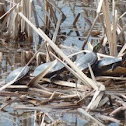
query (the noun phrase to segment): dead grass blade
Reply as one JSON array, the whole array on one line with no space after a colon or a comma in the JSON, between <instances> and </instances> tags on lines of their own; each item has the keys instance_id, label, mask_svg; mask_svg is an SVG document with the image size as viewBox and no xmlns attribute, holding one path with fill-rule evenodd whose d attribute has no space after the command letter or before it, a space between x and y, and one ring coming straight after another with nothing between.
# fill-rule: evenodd
<instances>
[{"instance_id":1,"label":"dead grass blade","mask_svg":"<svg viewBox=\"0 0 126 126\"><path fill-rule=\"evenodd\" d=\"M87 36L85 41L82 47L82 49L83 51L87 43L90 36L92 30L99 16L99 14L97 14L95 20L94 18L94 22L93 22L92 26L91 26Z\"/></svg>"},{"instance_id":2,"label":"dead grass blade","mask_svg":"<svg viewBox=\"0 0 126 126\"><path fill-rule=\"evenodd\" d=\"M115 8L115 1L113 0L113 6L112 19L113 17L112 22L113 26L112 33L112 49L111 47L112 51L113 55L112 53L113 56L117 56L117 41L116 37L117 37L116 33L117 29L117 21L118 19L117 14L117 10Z\"/></svg>"},{"instance_id":3,"label":"dead grass blade","mask_svg":"<svg viewBox=\"0 0 126 126\"><path fill-rule=\"evenodd\" d=\"M0 20L4 18L6 15L10 15L10 13L16 8L14 7L18 7L16 6L19 4L15 5L3 15L0 17Z\"/></svg>"},{"instance_id":4,"label":"dead grass blade","mask_svg":"<svg viewBox=\"0 0 126 126\"><path fill-rule=\"evenodd\" d=\"M67 64L62 61L56 56L52 52L50 52L56 59L59 60L74 76L77 77L78 79L81 80L82 82L85 82L83 78L77 75L79 75L68 66ZM97 90L98 88L97 85L94 84L94 81L89 78L88 78L89 81L92 81L92 83L91 84L93 88ZM75 85L78 86L78 85ZM76 83L77 84L77 83ZM87 85L88 86L88 85Z\"/></svg>"},{"instance_id":5,"label":"dead grass blade","mask_svg":"<svg viewBox=\"0 0 126 126\"><path fill-rule=\"evenodd\" d=\"M103 124L93 117L87 112L83 109L81 108L76 109L85 116L88 117L94 121L101 126L106 126Z\"/></svg>"},{"instance_id":6,"label":"dead grass blade","mask_svg":"<svg viewBox=\"0 0 126 126\"><path fill-rule=\"evenodd\" d=\"M91 101L87 107L86 111L90 110L89 109L93 110L97 108L102 97L104 93L103 91L95 91L95 92Z\"/></svg>"},{"instance_id":7,"label":"dead grass blade","mask_svg":"<svg viewBox=\"0 0 126 126\"><path fill-rule=\"evenodd\" d=\"M49 91L43 89L33 88L29 88L29 94L31 90L31 92L36 92L37 92L37 93L42 95L43 97L47 98L51 97L51 96L53 93ZM57 97L63 93L57 92L55 92L55 97Z\"/></svg>"},{"instance_id":8,"label":"dead grass blade","mask_svg":"<svg viewBox=\"0 0 126 126\"><path fill-rule=\"evenodd\" d=\"M113 116L122 111L125 111L126 110L126 106L121 106L123 107L120 107L116 109L108 115Z\"/></svg>"},{"instance_id":9,"label":"dead grass blade","mask_svg":"<svg viewBox=\"0 0 126 126\"><path fill-rule=\"evenodd\" d=\"M94 85L92 83L93 81L88 78L82 71L78 69L70 59L57 47L52 41L41 29L38 29L24 16L20 11L19 15L33 28L44 40L48 40L47 41L52 48L53 48L55 52L59 54L65 61L65 62L69 64L73 70L75 70L78 74L78 75L82 77L84 81L84 84L88 85L90 87L94 88Z\"/></svg>"},{"instance_id":10,"label":"dead grass blade","mask_svg":"<svg viewBox=\"0 0 126 126\"><path fill-rule=\"evenodd\" d=\"M43 77L56 65L57 61L56 59L55 61L54 61L49 65L51 66L49 66L38 75L31 80L30 81L27 85L30 87L37 85L40 80L42 80Z\"/></svg>"},{"instance_id":11,"label":"dead grass blade","mask_svg":"<svg viewBox=\"0 0 126 126\"><path fill-rule=\"evenodd\" d=\"M61 81L57 80L59 81L54 81L55 84L62 86L64 86L76 88L76 83L68 82L64 81ZM89 90L89 88L87 86L83 85L77 84L77 88L80 89L85 90Z\"/></svg>"},{"instance_id":12,"label":"dead grass blade","mask_svg":"<svg viewBox=\"0 0 126 126\"><path fill-rule=\"evenodd\" d=\"M42 47L41 46L38 50L30 60L21 71L13 80L0 88L0 91L4 90L6 88L14 83L20 75L31 62L36 56L39 51L40 51Z\"/></svg>"},{"instance_id":13,"label":"dead grass blade","mask_svg":"<svg viewBox=\"0 0 126 126\"><path fill-rule=\"evenodd\" d=\"M109 8L108 0L104 0L103 3L102 9L105 22L106 26L106 33L109 44L110 51L110 55L113 55L113 49L112 51L113 47L112 38L111 25L110 19Z\"/></svg>"},{"instance_id":14,"label":"dead grass blade","mask_svg":"<svg viewBox=\"0 0 126 126\"><path fill-rule=\"evenodd\" d=\"M98 114L95 116L101 119L106 121L107 120L112 121L110 122L114 122L118 124L120 123L120 120L115 119L115 118L103 115L99 114Z\"/></svg>"},{"instance_id":15,"label":"dead grass blade","mask_svg":"<svg viewBox=\"0 0 126 126\"><path fill-rule=\"evenodd\" d=\"M92 26L91 26L85 41L82 47L82 49L83 51L87 43L90 36L92 30L96 22L99 17L102 5L104 0L100 0L97 10L97 13L96 18L95 18L93 23Z\"/></svg>"},{"instance_id":16,"label":"dead grass blade","mask_svg":"<svg viewBox=\"0 0 126 126\"><path fill-rule=\"evenodd\" d=\"M60 26L62 18L62 14L60 14L60 16L57 22L56 28L53 36L52 41L55 43L57 36Z\"/></svg>"},{"instance_id":17,"label":"dead grass blade","mask_svg":"<svg viewBox=\"0 0 126 126\"><path fill-rule=\"evenodd\" d=\"M117 42L119 39L126 29L126 24L125 24L122 29L118 36L117 35L117 39L118 37Z\"/></svg>"},{"instance_id":18,"label":"dead grass blade","mask_svg":"<svg viewBox=\"0 0 126 126\"><path fill-rule=\"evenodd\" d=\"M124 51L125 51L126 47L126 44L124 44L124 45L118 54L118 57L122 56Z\"/></svg>"},{"instance_id":19,"label":"dead grass blade","mask_svg":"<svg viewBox=\"0 0 126 126\"><path fill-rule=\"evenodd\" d=\"M0 52L0 64L2 62L3 56L2 52Z\"/></svg>"}]
</instances>

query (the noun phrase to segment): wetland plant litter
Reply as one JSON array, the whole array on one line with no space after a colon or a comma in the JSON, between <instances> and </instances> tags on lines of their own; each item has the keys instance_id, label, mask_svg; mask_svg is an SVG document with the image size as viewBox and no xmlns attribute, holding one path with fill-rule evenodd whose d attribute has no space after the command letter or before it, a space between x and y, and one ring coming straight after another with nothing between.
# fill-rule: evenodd
<instances>
[{"instance_id":1,"label":"wetland plant litter","mask_svg":"<svg viewBox=\"0 0 126 126\"><path fill-rule=\"evenodd\" d=\"M124 0L111 1L107 0L99 0L95 1L81 0L77 1L67 0L69 1L61 0L15 0L11 1L7 0L1 0L0 4L0 72L1 76L0 87L1 110L2 116L6 121L5 112L12 116L11 122L16 125L37 125L42 126L46 125L52 126L63 125L98 125L102 126L111 124L111 122L120 125L126 125L126 77L126 52L125 54L126 46L125 42L126 36L126 10L125 12L126 4ZM5 122L0 125L9 125Z\"/></svg>"}]
</instances>

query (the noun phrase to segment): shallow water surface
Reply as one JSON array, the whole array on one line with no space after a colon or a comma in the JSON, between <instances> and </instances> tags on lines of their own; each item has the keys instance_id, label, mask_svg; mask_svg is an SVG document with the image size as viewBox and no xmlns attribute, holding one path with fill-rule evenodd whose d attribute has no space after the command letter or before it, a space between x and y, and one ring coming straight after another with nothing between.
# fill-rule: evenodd
<instances>
[{"instance_id":1,"label":"shallow water surface","mask_svg":"<svg viewBox=\"0 0 126 126\"><path fill-rule=\"evenodd\" d=\"M54 0L58 3L57 5L66 16L66 20L65 21L61 23L60 30L60 34L58 34L58 37L63 35L62 39L61 44L64 45L70 46L81 49L82 46L84 42L86 36L89 30L89 25L81 14L76 24L77 25L77 29L76 30L73 26L74 19L76 18L77 14L81 12L83 9L85 17L86 16L90 18L91 23L92 23L96 15L96 11L95 13L96 8L94 8L94 4L91 0L90 2L90 6L89 7L87 2L84 7L84 0L79 0L78 2L75 0ZM7 105L8 108L5 107L7 111L8 112L0 111L0 126L39 126L41 121L42 121L43 113L42 111L37 111L29 110L31 111L19 110L13 110L13 106L14 107L21 104L17 101L14 105ZM50 111L47 109L48 112L54 120L59 120L61 121L63 126L96 126L97 124L93 121L88 118L83 116L77 112L73 113L66 110L56 110ZM2 62L0 64L0 79L5 80L5 79L7 75L12 69L15 65L15 68L18 67L16 60L14 58L17 56L13 55L8 57L13 57L14 62L12 67L11 67L6 58L8 56L4 54ZM42 18L38 18L40 26L44 26L42 19L44 15L40 8L38 4L35 7L38 14L37 16ZM97 36L99 37L91 37L89 38L89 42L99 42L101 35ZM95 25L94 30L99 29L101 30L101 23L97 22L96 27ZM36 45L38 38L36 39L36 33L33 35L35 36L33 40L34 45L32 46L36 46ZM1 100L0 104L2 108L3 107L3 103L6 101L6 98L0 98ZM119 126L118 124L114 123L110 123L109 126ZM46 121L48 124L52 121L50 119L46 117ZM78 30L81 36L77 36L76 32L74 31ZM56 11L57 15L59 15L58 11L57 13ZM38 113L39 117L37 115ZM20 59L21 60L21 56Z\"/></svg>"}]
</instances>

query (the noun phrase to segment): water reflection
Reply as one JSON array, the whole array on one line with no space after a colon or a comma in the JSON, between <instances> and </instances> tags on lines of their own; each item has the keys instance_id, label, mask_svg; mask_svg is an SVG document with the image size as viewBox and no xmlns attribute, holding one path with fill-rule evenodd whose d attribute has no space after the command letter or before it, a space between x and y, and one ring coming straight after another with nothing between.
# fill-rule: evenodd
<instances>
[{"instance_id":1,"label":"water reflection","mask_svg":"<svg viewBox=\"0 0 126 126\"><path fill-rule=\"evenodd\" d=\"M112 123L108 126L119 126L119 124L113 123Z\"/></svg>"},{"instance_id":2,"label":"water reflection","mask_svg":"<svg viewBox=\"0 0 126 126\"><path fill-rule=\"evenodd\" d=\"M63 126L98 126L98 124L87 117L82 115L75 110L73 110L75 112L72 112L72 110L67 110L50 109L50 111L47 107L46 110L47 110L45 114L44 112L37 110L38 111L30 110L14 110L11 108L7 107L6 110L7 111L0 111L0 126L33 126L41 126L43 120L44 125L45 124L49 124L50 126L54 124L57 126L59 124ZM107 124L105 125L112 126L119 126L118 124L114 123L110 123L109 125Z\"/></svg>"},{"instance_id":3,"label":"water reflection","mask_svg":"<svg viewBox=\"0 0 126 126\"><path fill-rule=\"evenodd\" d=\"M13 115L11 112L11 114L3 112L0 112L1 117L0 118L0 126L40 126L41 124L42 119L43 115L43 113L42 112L38 112L36 113L32 111L28 112L18 111L14 111ZM61 113L54 113L56 114L51 117L56 120L57 119L58 119L63 122L62 125L65 126L86 126L84 125L88 122L83 119L84 118L79 117L79 115L72 113L64 113L61 117ZM46 117L48 116L46 116L44 121L48 124L51 123L51 119L50 121L49 118ZM41 113L41 117L40 115Z\"/></svg>"},{"instance_id":4,"label":"water reflection","mask_svg":"<svg viewBox=\"0 0 126 126\"><path fill-rule=\"evenodd\" d=\"M32 120L33 120L32 113L33 112L24 112L23 114L23 111L19 112L20 111L14 111L13 115L11 112L11 114L4 112L0 112L0 117L1 115L0 120L0 126L35 126L32 124L34 124Z\"/></svg>"},{"instance_id":5,"label":"water reflection","mask_svg":"<svg viewBox=\"0 0 126 126\"><path fill-rule=\"evenodd\" d=\"M61 118L61 120L63 120L65 124L63 125L72 126L83 126L88 122L86 121L78 115L73 113L65 113Z\"/></svg>"}]
</instances>

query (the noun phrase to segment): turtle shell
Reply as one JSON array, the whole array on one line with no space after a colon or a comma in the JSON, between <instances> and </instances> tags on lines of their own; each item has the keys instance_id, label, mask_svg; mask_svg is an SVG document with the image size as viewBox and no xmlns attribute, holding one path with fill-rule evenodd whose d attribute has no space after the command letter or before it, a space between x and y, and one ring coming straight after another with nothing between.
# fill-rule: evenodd
<instances>
[{"instance_id":1,"label":"turtle shell","mask_svg":"<svg viewBox=\"0 0 126 126\"><path fill-rule=\"evenodd\" d=\"M97 61L98 60L97 55L93 52L91 52L89 53L84 54L84 53L78 55L76 61L74 62L77 67L81 70L84 70L88 68L88 62L90 65L94 65Z\"/></svg>"},{"instance_id":2,"label":"turtle shell","mask_svg":"<svg viewBox=\"0 0 126 126\"><path fill-rule=\"evenodd\" d=\"M120 58L103 58L103 59L98 61L97 67L98 69L102 69L108 66L110 66L116 63L119 63L123 60Z\"/></svg>"},{"instance_id":3,"label":"turtle shell","mask_svg":"<svg viewBox=\"0 0 126 126\"><path fill-rule=\"evenodd\" d=\"M20 67L16 69L10 73L7 77L5 81L7 83L13 80L14 80L14 79L21 71L24 67ZM20 80L22 78L29 72L30 68L28 65L24 70L19 76L16 81Z\"/></svg>"},{"instance_id":4,"label":"turtle shell","mask_svg":"<svg viewBox=\"0 0 126 126\"><path fill-rule=\"evenodd\" d=\"M49 66L50 66L52 62L46 62L48 63L44 63L35 68L34 73L33 71L32 76L37 76L38 75ZM50 73L55 72L62 69L64 66L64 65L59 62L57 62L57 64L48 72Z\"/></svg>"}]
</instances>

